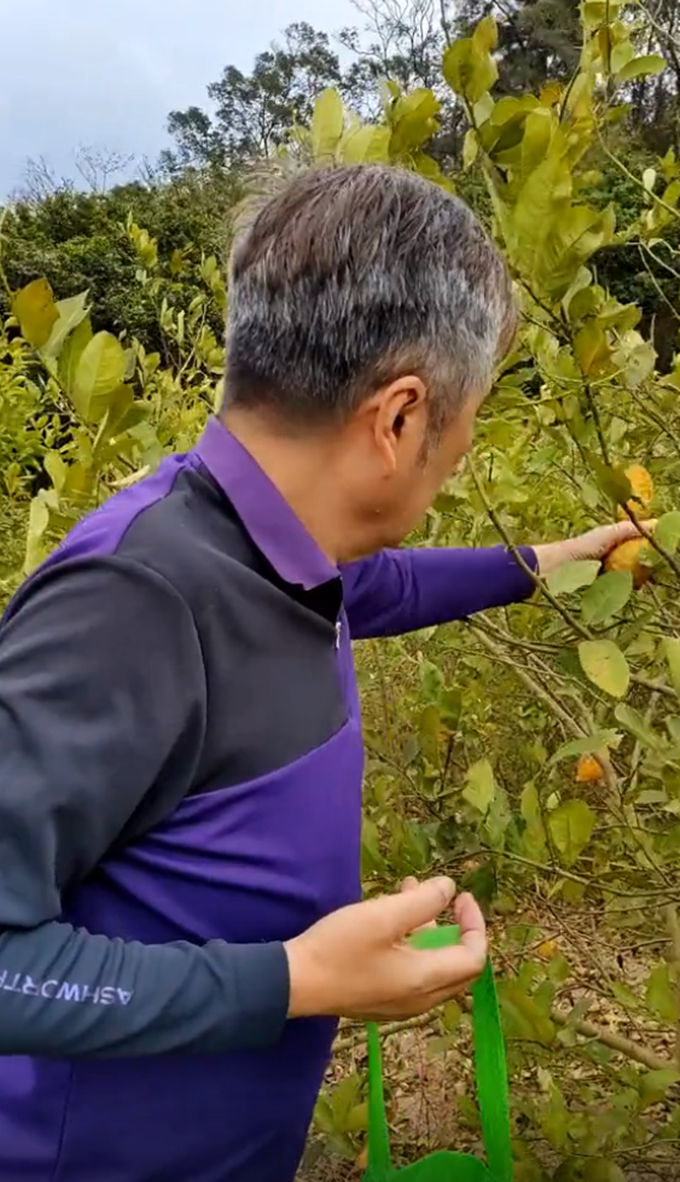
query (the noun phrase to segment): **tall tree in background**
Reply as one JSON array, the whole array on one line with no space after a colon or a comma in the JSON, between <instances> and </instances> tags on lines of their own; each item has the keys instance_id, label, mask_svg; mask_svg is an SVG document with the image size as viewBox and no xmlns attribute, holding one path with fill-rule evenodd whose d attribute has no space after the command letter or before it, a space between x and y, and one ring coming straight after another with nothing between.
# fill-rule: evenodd
<instances>
[{"instance_id":1,"label":"tall tree in background","mask_svg":"<svg viewBox=\"0 0 680 1182\"><path fill-rule=\"evenodd\" d=\"M316 93L329 85L337 88L346 102L364 115L373 115L381 103L381 86L388 78L405 91L424 86L438 92L445 105L441 142L434 154L456 161L461 148L461 114L441 78L442 54L448 42L469 32L486 13L493 13L499 27L499 93L539 93L548 78L566 83L577 69L581 47L578 0L355 0L357 23L332 35L300 22L286 28L282 40L256 56L251 74L227 64L220 79L207 87L212 113L197 106L170 113L168 125L177 147L165 155L164 163L176 171L186 166L231 168L270 154L284 140L292 122L307 123ZM672 70L631 84L629 126L634 135L658 152L678 141L678 94L680 90L680 19L677 0L649 0L649 9L640 8L646 22L642 52L663 52Z\"/></svg>"},{"instance_id":2,"label":"tall tree in background","mask_svg":"<svg viewBox=\"0 0 680 1182\"><path fill-rule=\"evenodd\" d=\"M220 79L208 86L208 95L215 107L212 116L195 106L183 111L172 111L168 120L168 128L177 145L176 154L166 154L165 163L176 166L216 164L232 167L250 159L269 154L284 138L293 122L306 123L310 118L315 96L326 87L341 86L343 78L338 55L332 48L328 34L314 30L308 23L296 23L285 29L282 44L274 44L256 57L252 73L247 75L233 65L226 66Z\"/></svg>"},{"instance_id":3,"label":"tall tree in background","mask_svg":"<svg viewBox=\"0 0 680 1182\"><path fill-rule=\"evenodd\" d=\"M499 88L509 93L531 90L535 93L543 86L548 78L564 82L576 71L581 51L581 30L579 16L579 0L521 0L514 4L497 3L493 6L499 17Z\"/></svg>"}]
</instances>

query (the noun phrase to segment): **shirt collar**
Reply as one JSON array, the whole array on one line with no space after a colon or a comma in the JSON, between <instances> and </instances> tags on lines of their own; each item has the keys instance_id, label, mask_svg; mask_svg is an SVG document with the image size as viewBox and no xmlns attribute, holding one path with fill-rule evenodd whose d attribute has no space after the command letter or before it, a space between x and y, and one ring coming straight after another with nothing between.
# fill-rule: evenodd
<instances>
[{"instance_id":1,"label":"shirt collar","mask_svg":"<svg viewBox=\"0 0 680 1182\"><path fill-rule=\"evenodd\" d=\"M309 590L338 577L340 572L325 556L282 495L254 458L217 417L212 415L194 452L233 505L242 523L254 543L283 580L292 585L299 585Z\"/></svg>"}]
</instances>

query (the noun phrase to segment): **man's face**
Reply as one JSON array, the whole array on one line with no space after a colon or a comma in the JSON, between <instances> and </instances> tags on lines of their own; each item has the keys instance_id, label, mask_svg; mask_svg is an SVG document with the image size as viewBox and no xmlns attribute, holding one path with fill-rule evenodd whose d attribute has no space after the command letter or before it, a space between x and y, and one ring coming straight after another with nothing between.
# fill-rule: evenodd
<instances>
[{"instance_id":1,"label":"man's face","mask_svg":"<svg viewBox=\"0 0 680 1182\"><path fill-rule=\"evenodd\" d=\"M350 452L352 469L347 472L354 490L355 514L365 540L362 550L365 554L387 546L397 546L419 525L444 483L460 469L472 445L475 419L483 397L470 397L434 444L428 442L429 419L426 392L419 379L409 378L378 394L373 404L357 420L358 429Z\"/></svg>"}]
</instances>

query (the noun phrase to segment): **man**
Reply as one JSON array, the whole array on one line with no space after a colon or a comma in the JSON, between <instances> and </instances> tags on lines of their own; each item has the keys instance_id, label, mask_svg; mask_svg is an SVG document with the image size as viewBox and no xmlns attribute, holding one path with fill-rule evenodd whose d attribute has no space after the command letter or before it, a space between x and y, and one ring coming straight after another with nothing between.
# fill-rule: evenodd
<instances>
[{"instance_id":1,"label":"man","mask_svg":"<svg viewBox=\"0 0 680 1182\"><path fill-rule=\"evenodd\" d=\"M0 1055L0 1178L13 1182L292 1182L340 1015L386 1018L428 1010L473 980L487 951L481 914L469 896L456 901L464 941L458 949L416 953L403 937L436 918L452 899L452 883L436 879L394 896L359 904L362 743L350 639L401 633L521 599L532 592L531 580L505 550L395 550L471 447L474 417L516 328L510 282L501 261L468 210L441 190L407 172L364 166L303 175L256 212L235 245L231 264L225 405L192 454L168 458L153 477L115 497L80 525L14 597L0 633ZM633 530L627 522L570 542L523 549L526 562L544 572L570 557L600 557Z\"/></svg>"}]
</instances>

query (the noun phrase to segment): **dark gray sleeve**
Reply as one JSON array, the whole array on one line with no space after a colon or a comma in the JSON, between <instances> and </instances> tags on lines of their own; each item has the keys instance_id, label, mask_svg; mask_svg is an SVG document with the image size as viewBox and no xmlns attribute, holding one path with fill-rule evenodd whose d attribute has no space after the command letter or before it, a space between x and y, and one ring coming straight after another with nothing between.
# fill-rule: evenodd
<instances>
[{"instance_id":1,"label":"dark gray sleeve","mask_svg":"<svg viewBox=\"0 0 680 1182\"><path fill-rule=\"evenodd\" d=\"M287 958L282 944L230 945L218 940L201 947L186 943L149 946L89 934L60 921L63 892L87 875L121 834L142 802L162 779L173 791L191 783L205 719L205 680L199 640L191 613L182 598L162 577L132 561L113 557L64 562L42 573L22 591L0 631L0 1055L129 1056L176 1052L214 1052L268 1044L279 1037L286 1019L289 996Z\"/></svg>"}]
</instances>

